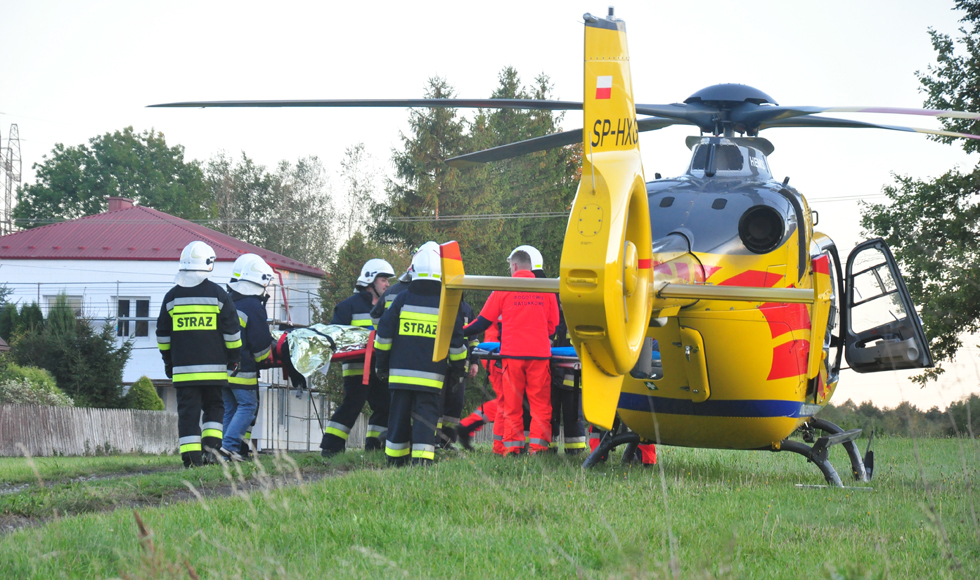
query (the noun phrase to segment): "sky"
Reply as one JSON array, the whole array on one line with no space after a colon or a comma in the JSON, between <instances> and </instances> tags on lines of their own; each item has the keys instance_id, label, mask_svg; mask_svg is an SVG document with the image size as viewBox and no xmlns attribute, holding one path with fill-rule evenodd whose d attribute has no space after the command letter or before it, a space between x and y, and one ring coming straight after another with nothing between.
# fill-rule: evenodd
<instances>
[{"instance_id":1,"label":"sky","mask_svg":"<svg viewBox=\"0 0 980 580\"><path fill-rule=\"evenodd\" d=\"M32 164L41 162L56 144L79 145L98 135L128 127L163 132L169 145L184 145L187 157L204 161L219 153L244 154L270 168L282 161L317 155L329 170L338 170L345 148L363 142L380 174L391 175L390 154L407 128L407 110L329 109L148 109L146 105L185 100L375 98L420 98L430 77L444 77L463 98L489 98L503 67L514 66L528 84L541 72L550 76L557 99L582 100L582 14L606 14L607 3L571 1L416 2L189 2L0 0L0 143L6 148L10 124L18 124L25 183L33 181ZM615 15L626 21L636 102L679 103L701 88L719 83L744 83L766 92L780 105L921 107L923 99L915 73L935 62L928 28L955 36L959 26L952 0L829 0L819 3L785 0L671 2L615 1ZM869 130L815 129L773 129L762 133L777 147L769 161L776 178L788 177L819 213L818 229L834 238L842 255L862 239L858 199L882 203L881 189L897 174L923 178L940 175L954 167L971 168L979 160L958 148L934 142L919 134ZM947 405L971 392L980 392L979 339L968 336L963 352L940 384L921 389L906 379L912 373L844 374L834 402L871 400L882 407L908 400L922 408ZM690 158L683 139L694 133L691 127L673 127L640 135L647 176L682 174ZM851 117L884 124L939 128L930 118L866 115ZM581 127L581 112L567 112L563 128Z\"/></svg>"}]
</instances>

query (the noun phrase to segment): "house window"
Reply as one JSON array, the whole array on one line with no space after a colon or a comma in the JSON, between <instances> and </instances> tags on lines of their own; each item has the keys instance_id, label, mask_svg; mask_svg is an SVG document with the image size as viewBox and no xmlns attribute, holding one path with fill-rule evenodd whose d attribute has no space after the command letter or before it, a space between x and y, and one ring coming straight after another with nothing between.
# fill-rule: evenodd
<instances>
[{"instance_id":1,"label":"house window","mask_svg":"<svg viewBox=\"0 0 980 580\"><path fill-rule=\"evenodd\" d=\"M117 298L117 337L147 337L149 333L149 298Z\"/></svg>"},{"instance_id":2,"label":"house window","mask_svg":"<svg viewBox=\"0 0 980 580\"><path fill-rule=\"evenodd\" d=\"M72 296L65 296L67 303L77 317L81 317L84 313L83 306L83 296ZM55 296L45 296L49 315L56 307L58 296L54 295Z\"/></svg>"}]
</instances>

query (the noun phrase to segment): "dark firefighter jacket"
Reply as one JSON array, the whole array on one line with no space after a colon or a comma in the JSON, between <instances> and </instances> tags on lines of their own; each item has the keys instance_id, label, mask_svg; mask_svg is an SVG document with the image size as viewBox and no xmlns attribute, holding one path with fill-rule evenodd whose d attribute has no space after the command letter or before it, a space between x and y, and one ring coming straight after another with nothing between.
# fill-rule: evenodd
<instances>
[{"instance_id":1,"label":"dark firefighter jacket","mask_svg":"<svg viewBox=\"0 0 980 580\"><path fill-rule=\"evenodd\" d=\"M215 283L207 280L194 287L175 286L164 297L157 323L157 342L166 366L172 367L174 387L227 385L227 368L239 362L239 353L242 342L239 329L240 325L234 303L229 295Z\"/></svg>"},{"instance_id":2,"label":"dark firefighter jacket","mask_svg":"<svg viewBox=\"0 0 980 580\"><path fill-rule=\"evenodd\" d=\"M228 381L231 388L258 388L258 364L270 357L272 343L272 339L267 320L267 312L260 297L252 295L242 295L232 290L230 293L235 303L242 336L241 365L236 376L229 376Z\"/></svg>"},{"instance_id":3,"label":"dark firefighter jacket","mask_svg":"<svg viewBox=\"0 0 980 580\"><path fill-rule=\"evenodd\" d=\"M370 330L374 329L370 315L373 305L373 294L367 290L363 290L346 299L335 306L330 324L336 324L361 327ZM363 376L364 368L363 361L343 362L343 377Z\"/></svg>"},{"instance_id":4,"label":"dark firefighter jacket","mask_svg":"<svg viewBox=\"0 0 980 580\"><path fill-rule=\"evenodd\" d=\"M389 388L440 393L451 364L461 375L467 354L462 335L462 317L457 315L451 339L448 359L432 362L440 300L440 283L429 280L411 281L408 291L400 293L381 318L375 340L375 364L379 377L388 376Z\"/></svg>"},{"instance_id":5,"label":"dark firefighter jacket","mask_svg":"<svg viewBox=\"0 0 980 580\"><path fill-rule=\"evenodd\" d=\"M399 281L389 287L378 301L373 307L370 314L374 326L377 327L381 317L386 309L390 307L397 295L408 289L408 283Z\"/></svg>"}]
</instances>

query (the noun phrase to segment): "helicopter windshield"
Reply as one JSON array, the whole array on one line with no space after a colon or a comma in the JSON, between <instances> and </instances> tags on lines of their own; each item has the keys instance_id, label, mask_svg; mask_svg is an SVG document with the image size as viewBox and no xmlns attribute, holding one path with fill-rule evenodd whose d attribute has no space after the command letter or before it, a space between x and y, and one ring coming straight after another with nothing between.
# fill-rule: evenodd
<instances>
[{"instance_id":1,"label":"helicopter windshield","mask_svg":"<svg viewBox=\"0 0 980 580\"><path fill-rule=\"evenodd\" d=\"M705 138L698 144L688 143L694 150L688 174L698 177L705 177L707 172L713 172L706 177L751 177L759 179L771 179L771 174L764 153L756 148L733 143L729 139L711 138Z\"/></svg>"},{"instance_id":2,"label":"helicopter windshield","mask_svg":"<svg viewBox=\"0 0 980 580\"><path fill-rule=\"evenodd\" d=\"M743 167L743 156L738 146L732 145L719 145L715 147L716 165L717 171L741 171ZM711 147L702 145L698 147L693 157L692 162L691 169L697 171L703 171L707 165L708 153Z\"/></svg>"}]
</instances>

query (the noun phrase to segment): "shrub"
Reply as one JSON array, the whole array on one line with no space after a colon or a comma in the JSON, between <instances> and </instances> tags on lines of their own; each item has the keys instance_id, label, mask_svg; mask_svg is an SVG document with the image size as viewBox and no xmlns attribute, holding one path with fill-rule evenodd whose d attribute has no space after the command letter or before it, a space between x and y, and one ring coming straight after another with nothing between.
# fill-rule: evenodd
<instances>
[{"instance_id":1,"label":"shrub","mask_svg":"<svg viewBox=\"0 0 980 580\"><path fill-rule=\"evenodd\" d=\"M56 391L61 392L57 385L56 381L52 375L44 369L31 366L22 366L12 362L8 362L0 371L0 379L25 380L32 384L36 388L52 392Z\"/></svg>"},{"instance_id":2,"label":"shrub","mask_svg":"<svg viewBox=\"0 0 980 580\"><path fill-rule=\"evenodd\" d=\"M99 330L95 329L90 321L76 314L63 294L59 296L44 326L28 329L19 334L11 347L11 354L16 363L47 369L56 379L58 386L81 406L102 407L119 407L122 403L121 391L122 371L129 357L132 345L129 341L116 347L115 326L109 321Z\"/></svg>"},{"instance_id":3,"label":"shrub","mask_svg":"<svg viewBox=\"0 0 980 580\"><path fill-rule=\"evenodd\" d=\"M59 406L74 406L74 401L60 390L56 385L54 378L45 370L33 367L22 367L13 363L7 363L0 374L0 404L29 404Z\"/></svg>"},{"instance_id":4,"label":"shrub","mask_svg":"<svg viewBox=\"0 0 980 580\"><path fill-rule=\"evenodd\" d=\"M159 397L150 379L145 376L141 376L131 387L124 399L124 406L129 409L162 411L166 408L163 400Z\"/></svg>"}]
</instances>

